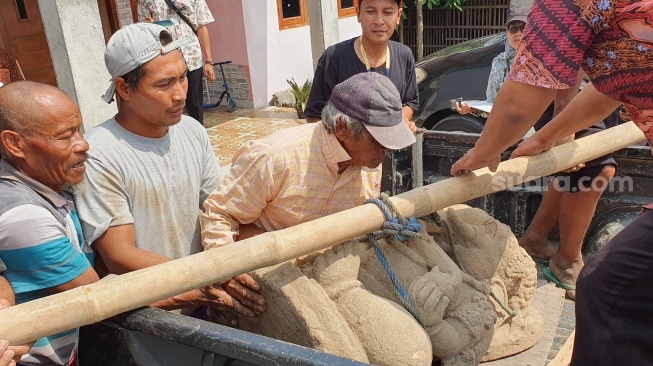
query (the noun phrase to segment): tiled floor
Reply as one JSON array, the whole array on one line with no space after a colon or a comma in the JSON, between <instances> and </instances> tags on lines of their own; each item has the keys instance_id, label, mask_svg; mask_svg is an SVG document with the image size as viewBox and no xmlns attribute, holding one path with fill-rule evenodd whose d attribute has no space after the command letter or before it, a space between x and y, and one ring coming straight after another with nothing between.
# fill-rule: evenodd
<instances>
[{"instance_id":1,"label":"tiled floor","mask_svg":"<svg viewBox=\"0 0 653 366\"><path fill-rule=\"evenodd\" d=\"M299 125L305 121L298 120L295 108L269 107L255 110L238 108L234 113L229 112L226 107L221 106L204 112L204 122L215 153L221 166L229 165L235 152L248 141L264 137L283 129Z\"/></svg>"}]
</instances>

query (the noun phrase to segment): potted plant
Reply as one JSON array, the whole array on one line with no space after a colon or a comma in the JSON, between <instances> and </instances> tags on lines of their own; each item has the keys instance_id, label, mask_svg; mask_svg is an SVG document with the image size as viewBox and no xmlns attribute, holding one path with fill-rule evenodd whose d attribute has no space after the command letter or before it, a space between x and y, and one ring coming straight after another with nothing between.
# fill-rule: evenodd
<instances>
[{"instance_id":1,"label":"potted plant","mask_svg":"<svg viewBox=\"0 0 653 366\"><path fill-rule=\"evenodd\" d=\"M291 91L295 99L295 107L297 111L298 117L300 119L304 119L303 112L309 97L312 84L312 80L306 80L301 87L293 78L286 81L291 87Z\"/></svg>"}]
</instances>

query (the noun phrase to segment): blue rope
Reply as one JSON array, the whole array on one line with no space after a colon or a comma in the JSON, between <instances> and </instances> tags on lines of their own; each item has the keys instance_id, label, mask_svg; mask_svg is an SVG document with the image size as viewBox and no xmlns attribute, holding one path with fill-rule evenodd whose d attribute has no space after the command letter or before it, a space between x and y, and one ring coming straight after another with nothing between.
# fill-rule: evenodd
<instances>
[{"instance_id":1,"label":"blue rope","mask_svg":"<svg viewBox=\"0 0 653 366\"><path fill-rule=\"evenodd\" d=\"M364 203L373 203L377 205L382 212L386 221L383 223L383 229L369 234L368 238L372 245L381 264L388 274L393 284L395 292L408 312L416 319L419 324L423 326L423 323L410 301L407 293L392 269L387 259L387 255L376 239L379 237L389 236L398 241L405 241L408 237L421 238L420 232L422 227L414 217L407 220L401 216L389 200L387 195L382 194L381 199L375 198L369 198ZM395 212L396 217L393 217L388 206Z\"/></svg>"}]
</instances>

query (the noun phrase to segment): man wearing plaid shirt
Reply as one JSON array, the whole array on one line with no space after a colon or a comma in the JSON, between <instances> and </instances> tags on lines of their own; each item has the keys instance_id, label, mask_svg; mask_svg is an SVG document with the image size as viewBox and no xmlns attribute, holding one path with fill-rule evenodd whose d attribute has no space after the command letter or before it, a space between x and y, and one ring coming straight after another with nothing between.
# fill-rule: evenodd
<instances>
[{"instance_id":1,"label":"man wearing plaid shirt","mask_svg":"<svg viewBox=\"0 0 653 366\"><path fill-rule=\"evenodd\" d=\"M415 138L407 125L402 122L401 99L396 88L388 78L377 73L363 73L355 75L334 87L329 101L322 112L322 122L307 124L278 132L266 138L249 142L236 153L229 173L204 203L205 212L201 217L203 245L206 250L225 245L265 232L279 230L360 205L367 198L376 196L380 193L381 167L386 151L405 148L415 142Z\"/></svg>"}]
</instances>

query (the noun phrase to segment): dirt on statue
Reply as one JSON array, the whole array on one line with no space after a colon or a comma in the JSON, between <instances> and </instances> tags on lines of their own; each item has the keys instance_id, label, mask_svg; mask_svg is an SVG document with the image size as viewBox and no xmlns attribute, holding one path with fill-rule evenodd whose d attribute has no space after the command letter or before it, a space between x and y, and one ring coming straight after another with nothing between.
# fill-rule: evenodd
<instances>
[{"instance_id":1,"label":"dirt on statue","mask_svg":"<svg viewBox=\"0 0 653 366\"><path fill-rule=\"evenodd\" d=\"M268 309L259 323L250 323L241 318L241 327L246 330L356 360L381 365L431 365L433 358L441 359L444 365L472 365L518 353L534 345L542 335L543 319L529 304L536 288L536 271L534 263L518 244L509 227L495 220L481 210L457 204L438 212L445 224L441 226L423 223L422 238L411 238L402 242L387 239L379 241L395 273L407 291L409 299L421 319L423 327L403 308L390 279L369 242L350 241L321 252L278 265L255 271L254 275L261 282L262 292L268 303ZM504 306L491 297L492 292Z\"/></svg>"}]
</instances>

